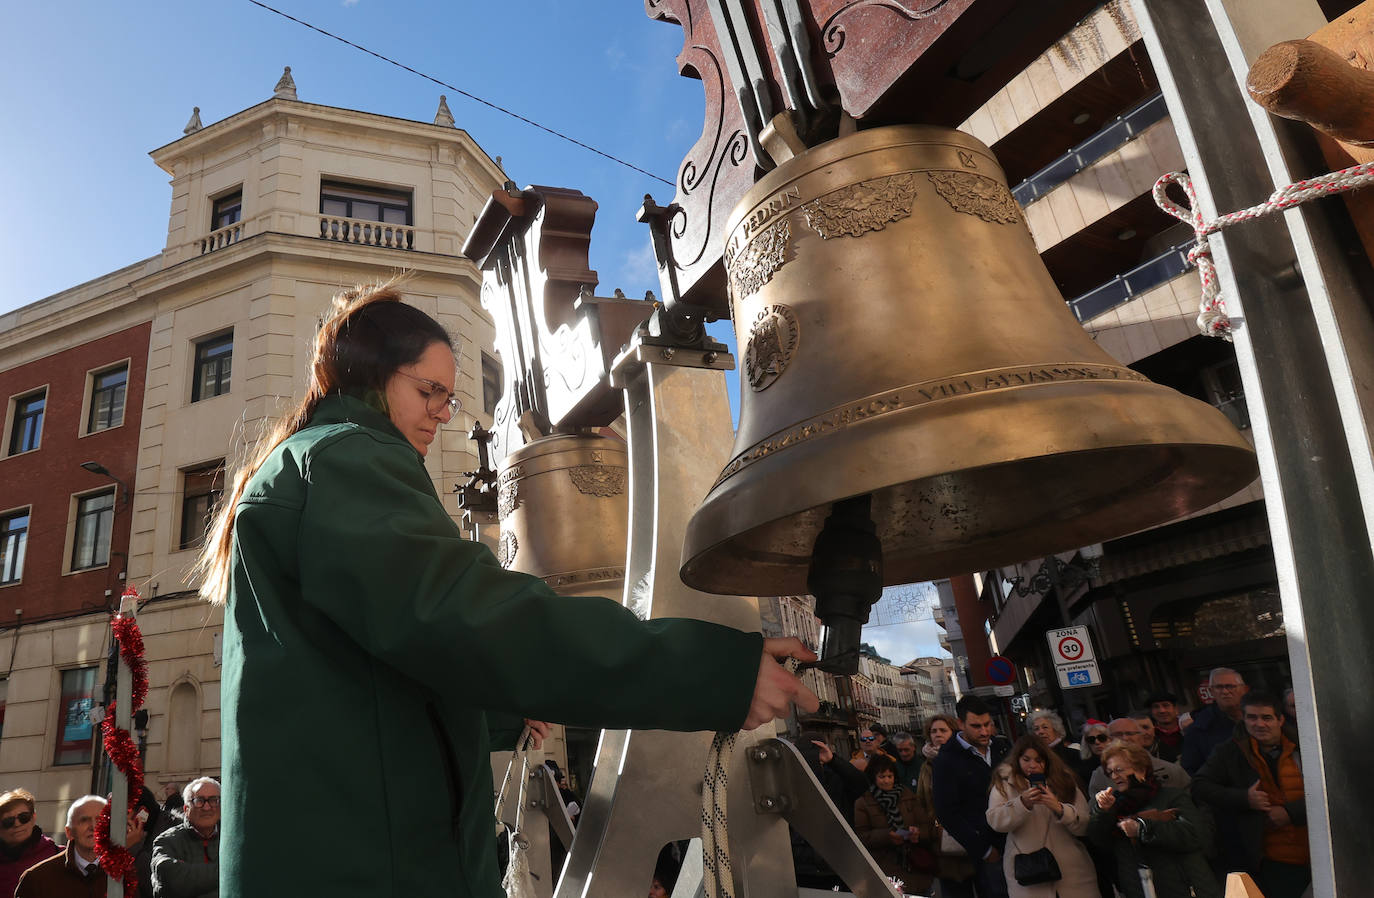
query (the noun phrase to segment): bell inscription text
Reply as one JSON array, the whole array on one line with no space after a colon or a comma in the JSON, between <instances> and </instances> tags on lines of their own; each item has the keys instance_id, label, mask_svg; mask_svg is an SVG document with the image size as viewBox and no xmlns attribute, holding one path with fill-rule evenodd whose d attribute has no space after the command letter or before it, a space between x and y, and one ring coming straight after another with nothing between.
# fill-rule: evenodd
<instances>
[{"instance_id":1,"label":"bell inscription text","mask_svg":"<svg viewBox=\"0 0 1374 898\"><path fill-rule=\"evenodd\" d=\"M945 399L977 393L1041 386L1054 383L1104 379L1149 382L1145 376L1125 367L1086 364L1062 366L1033 366L974 372L959 378L924 382L859 400L814 416L751 446L735 456L723 469L713 488L748 466L777 451L827 433L831 433L857 422L910 409Z\"/></svg>"}]
</instances>

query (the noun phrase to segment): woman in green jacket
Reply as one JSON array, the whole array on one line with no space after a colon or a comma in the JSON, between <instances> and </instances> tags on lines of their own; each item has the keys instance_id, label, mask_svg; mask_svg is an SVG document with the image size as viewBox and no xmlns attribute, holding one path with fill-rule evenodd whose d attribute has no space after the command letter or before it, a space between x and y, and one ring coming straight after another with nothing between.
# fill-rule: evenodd
<instances>
[{"instance_id":1,"label":"woman in green jacket","mask_svg":"<svg viewBox=\"0 0 1374 898\"><path fill-rule=\"evenodd\" d=\"M240 470L209 535L201 560L202 596L226 606L221 692L223 795L220 891L224 897L275 895L499 897L490 766L491 733L517 731L521 718L597 727L693 731L751 729L786 713L790 702L815 711L817 699L770 656L815 658L798 640L774 640L696 620L641 620L610 599L559 597L537 578L503 570L484 546L462 538L439 498L422 460L440 428L455 412L456 363L448 333L388 285L343 293L317 335L307 396Z\"/></svg>"}]
</instances>

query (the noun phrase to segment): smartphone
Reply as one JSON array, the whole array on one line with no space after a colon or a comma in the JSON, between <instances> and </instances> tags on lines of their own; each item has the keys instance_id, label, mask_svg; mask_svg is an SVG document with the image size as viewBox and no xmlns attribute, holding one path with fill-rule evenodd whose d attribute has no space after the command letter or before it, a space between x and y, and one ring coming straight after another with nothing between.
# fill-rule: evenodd
<instances>
[{"instance_id":1,"label":"smartphone","mask_svg":"<svg viewBox=\"0 0 1374 898\"><path fill-rule=\"evenodd\" d=\"M1029 776L1028 780L1031 787L1038 787L1042 788L1046 786L1046 777L1044 773L1037 773Z\"/></svg>"}]
</instances>

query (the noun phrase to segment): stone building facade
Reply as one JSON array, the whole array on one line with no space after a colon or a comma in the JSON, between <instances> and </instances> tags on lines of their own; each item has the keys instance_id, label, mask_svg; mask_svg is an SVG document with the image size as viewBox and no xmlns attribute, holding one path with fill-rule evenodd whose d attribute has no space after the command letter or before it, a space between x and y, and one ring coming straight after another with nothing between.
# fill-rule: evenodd
<instances>
[{"instance_id":1,"label":"stone building facade","mask_svg":"<svg viewBox=\"0 0 1374 898\"><path fill-rule=\"evenodd\" d=\"M495 334L479 300L480 274L458 249L487 197L506 177L470 136L441 115L431 124L303 102L282 85L271 99L201 129L195 119L184 136L151 152L153 161L169 175L171 194L166 244L158 254L0 317L0 398L8 401L0 468L0 561L8 572L0 586L0 613L19 624L0 632L0 655L9 659L4 685L8 713L0 739L0 778L36 792L42 827L59 832L68 801L93 789L88 711L103 701L110 613L126 583L139 589L150 681L145 762L151 784L178 783L219 771L219 652L222 612L197 600L189 575L210 511L252 445L302 394L314 335L339 289L403 274L406 298L445 325L460 345L458 393L464 406L425 460L438 492L457 518L453 489L477 463L465 434L474 421L489 426L499 388L499 364L486 352ZM47 401L40 442L28 446L24 432L40 393ZM124 373L122 421L112 426L110 384ZM112 496L110 510L81 500ZM97 462L108 474L81 469L82 462Z\"/></svg>"}]
</instances>

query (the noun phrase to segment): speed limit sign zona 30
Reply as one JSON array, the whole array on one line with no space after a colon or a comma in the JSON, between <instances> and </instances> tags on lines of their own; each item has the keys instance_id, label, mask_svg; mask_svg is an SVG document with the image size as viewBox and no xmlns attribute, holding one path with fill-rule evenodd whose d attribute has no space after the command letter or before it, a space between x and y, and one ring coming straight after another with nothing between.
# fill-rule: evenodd
<instances>
[{"instance_id":1,"label":"speed limit sign zona 30","mask_svg":"<svg viewBox=\"0 0 1374 898\"><path fill-rule=\"evenodd\" d=\"M1046 635L1055 665L1080 665L1086 662L1096 660L1087 626L1072 627L1049 630Z\"/></svg>"}]
</instances>

